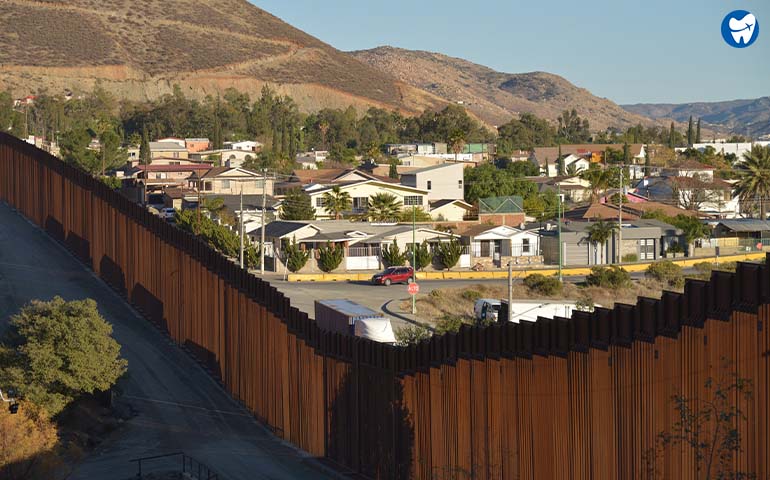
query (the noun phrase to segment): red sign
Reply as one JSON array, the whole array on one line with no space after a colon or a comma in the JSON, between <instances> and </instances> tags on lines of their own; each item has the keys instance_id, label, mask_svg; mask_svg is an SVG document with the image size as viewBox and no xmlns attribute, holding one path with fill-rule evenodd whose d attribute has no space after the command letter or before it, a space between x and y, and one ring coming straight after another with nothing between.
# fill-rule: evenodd
<instances>
[{"instance_id":1,"label":"red sign","mask_svg":"<svg viewBox=\"0 0 770 480\"><path fill-rule=\"evenodd\" d=\"M758 250L762 250L763 246L764 245L760 242L758 243L757 243L756 247Z\"/></svg>"},{"instance_id":2,"label":"red sign","mask_svg":"<svg viewBox=\"0 0 770 480\"><path fill-rule=\"evenodd\" d=\"M417 295L419 292L420 288L418 284L416 283L410 283L408 287L408 293L411 295Z\"/></svg>"}]
</instances>

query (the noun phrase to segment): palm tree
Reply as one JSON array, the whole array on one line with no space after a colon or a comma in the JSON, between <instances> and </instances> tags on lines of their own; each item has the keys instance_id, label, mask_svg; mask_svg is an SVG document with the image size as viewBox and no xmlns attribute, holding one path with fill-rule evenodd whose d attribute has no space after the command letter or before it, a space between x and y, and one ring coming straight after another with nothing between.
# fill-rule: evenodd
<instances>
[{"instance_id":1,"label":"palm tree","mask_svg":"<svg viewBox=\"0 0 770 480\"><path fill-rule=\"evenodd\" d=\"M459 160L458 159L458 155L463 149L465 145L465 134L460 130L455 130L448 139L448 142L451 150L455 155L455 161Z\"/></svg>"},{"instance_id":2,"label":"palm tree","mask_svg":"<svg viewBox=\"0 0 770 480\"><path fill-rule=\"evenodd\" d=\"M588 235L588 240L596 246L601 246L603 248L613 235L618 228L616 224L603 220L599 220L591 225L587 231ZM599 264L600 257L599 254L600 250L595 247L595 263Z\"/></svg>"},{"instance_id":3,"label":"palm tree","mask_svg":"<svg viewBox=\"0 0 770 480\"><path fill-rule=\"evenodd\" d=\"M322 196L326 211L334 215L335 219L338 220L341 218L343 212L350 210L352 203L352 201L349 193L341 191L340 185L333 186L331 191L324 193Z\"/></svg>"},{"instance_id":4,"label":"palm tree","mask_svg":"<svg viewBox=\"0 0 770 480\"><path fill-rule=\"evenodd\" d=\"M766 204L770 191L770 146L766 147L756 146L749 152L744 154L744 160L735 163L734 168L738 174L739 179L734 188L734 195L738 196L741 202L749 203L758 202L759 204L760 218L765 220L767 211Z\"/></svg>"},{"instance_id":5,"label":"palm tree","mask_svg":"<svg viewBox=\"0 0 770 480\"><path fill-rule=\"evenodd\" d=\"M588 181L591 192L591 201L596 202L603 193L609 188L610 178L607 170L601 168L592 164L589 169L580 173L580 177L584 180Z\"/></svg>"},{"instance_id":6,"label":"palm tree","mask_svg":"<svg viewBox=\"0 0 770 480\"><path fill-rule=\"evenodd\" d=\"M573 162L567 166L565 172L567 176L572 177L578 176L583 170L583 167L579 167L576 163Z\"/></svg>"},{"instance_id":7,"label":"palm tree","mask_svg":"<svg viewBox=\"0 0 770 480\"><path fill-rule=\"evenodd\" d=\"M366 215L370 221L381 222L389 222L398 221L401 214L402 207L402 203L398 201L394 195L386 193L379 193L372 196L368 202L368 211Z\"/></svg>"}]
</instances>

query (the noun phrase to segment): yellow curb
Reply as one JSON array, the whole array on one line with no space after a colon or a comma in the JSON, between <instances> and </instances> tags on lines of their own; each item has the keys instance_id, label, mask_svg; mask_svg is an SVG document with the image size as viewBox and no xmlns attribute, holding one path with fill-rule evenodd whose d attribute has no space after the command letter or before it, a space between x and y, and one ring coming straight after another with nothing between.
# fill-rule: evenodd
<instances>
[{"instance_id":1,"label":"yellow curb","mask_svg":"<svg viewBox=\"0 0 770 480\"><path fill-rule=\"evenodd\" d=\"M454 271L432 272L418 272L416 276L418 280L441 280L474 279L478 280L489 279L507 279L507 271L501 271ZM289 274L287 278L288 282L296 282L367 281L371 278L371 274L353 273L343 273L341 274ZM558 269L549 266L542 268L529 268L525 270L513 270L513 277L517 279L524 278L533 274L541 274L547 276L553 276L558 274ZM723 263L756 260L765 258L766 252L751 253L718 257L718 262ZM713 263L717 262L717 257L673 259L672 262L683 267L691 267L699 263ZM582 276L590 274L591 267L562 268L562 276ZM622 265L622 268L630 272L641 272L646 270L653 262Z\"/></svg>"}]
</instances>

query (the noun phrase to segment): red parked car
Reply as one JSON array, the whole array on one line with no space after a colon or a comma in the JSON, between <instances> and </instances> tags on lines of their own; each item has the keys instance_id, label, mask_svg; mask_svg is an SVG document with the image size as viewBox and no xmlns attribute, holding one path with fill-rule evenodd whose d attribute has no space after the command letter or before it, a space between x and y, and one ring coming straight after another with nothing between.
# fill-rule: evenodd
<instances>
[{"instance_id":1,"label":"red parked car","mask_svg":"<svg viewBox=\"0 0 770 480\"><path fill-rule=\"evenodd\" d=\"M414 273L412 267L389 267L384 271L374 275L371 280L374 285L384 285L388 286L394 283L405 283L409 284L413 282L413 277Z\"/></svg>"}]
</instances>

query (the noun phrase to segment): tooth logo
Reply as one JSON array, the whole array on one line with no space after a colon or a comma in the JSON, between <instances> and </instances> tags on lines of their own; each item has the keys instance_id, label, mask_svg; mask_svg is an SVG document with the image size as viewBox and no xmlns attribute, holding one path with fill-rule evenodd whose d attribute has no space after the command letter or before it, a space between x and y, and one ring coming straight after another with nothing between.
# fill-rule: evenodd
<instances>
[{"instance_id":1,"label":"tooth logo","mask_svg":"<svg viewBox=\"0 0 770 480\"><path fill-rule=\"evenodd\" d=\"M728 14L724 19L722 23L722 35L726 43L735 48L745 48L753 44L756 40L759 34L759 24L756 17L748 11L742 10L737 10Z\"/></svg>"}]
</instances>

